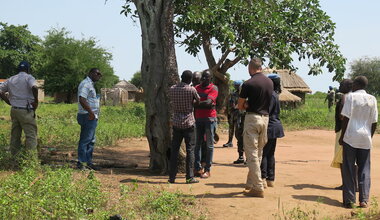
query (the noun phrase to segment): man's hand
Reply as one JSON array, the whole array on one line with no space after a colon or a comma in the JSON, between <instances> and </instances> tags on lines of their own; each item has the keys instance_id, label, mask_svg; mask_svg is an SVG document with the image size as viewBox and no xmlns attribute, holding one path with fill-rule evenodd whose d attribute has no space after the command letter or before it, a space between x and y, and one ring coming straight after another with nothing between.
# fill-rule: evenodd
<instances>
[{"instance_id":1,"label":"man's hand","mask_svg":"<svg viewBox=\"0 0 380 220\"><path fill-rule=\"evenodd\" d=\"M89 120L94 120L95 118L95 114L93 112L89 112Z\"/></svg>"},{"instance_id":2,"label":"man's hand","mask_svg":"<svg viewBox=\"0 0 380 220\"><path fill-rule=\"evenodd\" d=\"M36 110L38 107L38 101L34 101L36 102L32 102L31 104L34 110Z\"/></svg>"},{"instance_id":3,"label":"man's hand","mask_svg":"<svg viewBox=\"0 0 380 220\"><path fill-rule=\"evenodd\" d=\"M343 142L344 144L343 140L343 136L341 135L338 142L340 146L341 144L343 147Z\"/></svg>"}]
</instances>

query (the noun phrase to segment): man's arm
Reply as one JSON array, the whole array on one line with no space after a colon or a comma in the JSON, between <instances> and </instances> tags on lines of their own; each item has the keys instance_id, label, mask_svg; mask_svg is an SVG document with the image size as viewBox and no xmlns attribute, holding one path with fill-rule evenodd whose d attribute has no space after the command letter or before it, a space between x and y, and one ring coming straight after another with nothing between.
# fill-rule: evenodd
<instances>
[{"instance_id":1,"label":"man's arm","mask_svg":"<svg viewBox=\"0 0 380 220\"><path fill-rule=\"evenodd\" d=\"M11 105L9 100L7 96L4 94L6 93L0 92L0 96L2 100L3 99L8 105Z\"/></svg>"},{"instance_id":2,"label":"man's arm","mask_svg":"<svg viewBox=\"0 0 380 220\"><path fill-rule=\"evenodd\" d=\"M87 101L87 99L81 96L79 96L79 101L81 105L89 114L89 120L93 120L95 119L95 115L91 109Z\"/></svg>"},{"instance_id":3,"label":"man's arm","mask_svg":"<svg viewBox=\"0 0 380 220\"><path fill-rule=\"evenodd\" d=\"M34 110L36 110L38 107L38 88L37 86L33 86L32 88L32 92L34 97L34 102L31 103L31 106L32 104Z\"/></svg>"},{"instance_id":4,"label":"man's arm","mask_svg":"<svg viewBox=\"0 0 380 220\"><path fill-rule=\"evenodd\" d=\"M343 145L343 140L347 127L349 120L350 119L344 116L342 122L342 126L341 135L339 139L339 144L342 145Z\"/></svg>"},{"instance_id":5,"label":"man's arm","mask_svg":"<svg viewBox=\"0 0 380 220\"><path fill-rule=\"evenodd\" d=\"M371 136L372 138L375 132L377 127L377 123L372 123L371 130Z\"/></svg>"},{"instance_id":6,"label":"man's arm","mask_svg":"<svg viewBox=\"0 0 380 220\"><path fill-rule=\"evenodd\" d=\"M238 102L238 109L241 110L246 110L247 106L248 107L246 99L242 98L239 97Z\"/></svg>"}]
</instances>

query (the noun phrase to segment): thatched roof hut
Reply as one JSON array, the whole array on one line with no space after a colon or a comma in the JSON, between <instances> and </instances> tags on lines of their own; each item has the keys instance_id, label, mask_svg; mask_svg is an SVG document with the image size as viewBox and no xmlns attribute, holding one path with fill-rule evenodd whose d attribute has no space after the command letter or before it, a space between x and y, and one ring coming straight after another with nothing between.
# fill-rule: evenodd
<instances>
[{"instance_id":1,"label":"thatched roof hut","mask_svg":"<svg viewBox=\"0 0 380 220\"><path fill-rule=\"evenodd\" d=\"M128 91L129 92L138 92L139 90L136 86L125 80L122 80L120 81L112 87L115 88L122 88Z\"/></svg>"},{"instance_id":2,"label":"thatched roof hut","mask_svg":"<svg viewBox=\"0 0 380 220\"><path fill-rule=\"evenodd\" d=\"M289 70L283 69L278 69L280 70L265 68L267 69L263 69L263 73L267 74L272 73L276 73L280 75L282 88L286 89L287 90L294 95L298 96L302 101L303 103L305 100L305 94L307 93L311 93L312 91L309 86L305 83L303 79L294 72L290 72Z\"/></svg>"}]
</instances>

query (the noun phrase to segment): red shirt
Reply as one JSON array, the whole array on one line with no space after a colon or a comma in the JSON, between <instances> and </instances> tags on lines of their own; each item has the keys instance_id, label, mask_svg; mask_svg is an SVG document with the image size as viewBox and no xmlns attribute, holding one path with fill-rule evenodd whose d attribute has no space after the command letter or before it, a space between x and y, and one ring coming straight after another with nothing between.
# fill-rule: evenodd
<instances>
[{"instance_id":1,"label":"red shirt","mask_svg":"<svg viewBox=\"0 0 380 220\"><path fill-rule=\"evenodd\" d=\"M217 115L216 108L215 110L217 95L218 97L218 87L211 83L208 86L204 87L200 84L195 87L200 97L200 101L204 101L208 99L212 100L213 109L210 109L196 108L195 111L195 117L196 121L216 121Z\"/></svg>"}]
</instances>

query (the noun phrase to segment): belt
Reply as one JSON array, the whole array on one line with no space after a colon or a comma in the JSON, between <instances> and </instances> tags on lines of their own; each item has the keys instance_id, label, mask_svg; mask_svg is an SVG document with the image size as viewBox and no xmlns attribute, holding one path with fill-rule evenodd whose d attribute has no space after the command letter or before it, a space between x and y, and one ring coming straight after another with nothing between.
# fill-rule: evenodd
<instances>
[{"instance_id":1,"label":"belt","mask_svg":"<svg viewBox=\"0 0 380 220\"><path fill-rule=\"evenodd\" d=\"M33 108L19 107L12 106L13 109L17 109L30 110L35 110Z\"/></svg>"},{"instance_id":2,"label":"belt","mask_svg":"<svg viewBox=\"0 0 380 220\"><path fill-rule=\"evenodd\" d=\"M267 115L261 114L254 112L246 112L246 114L250 114L262 116L269 116Z\"/></svg>"}]
</instances>

